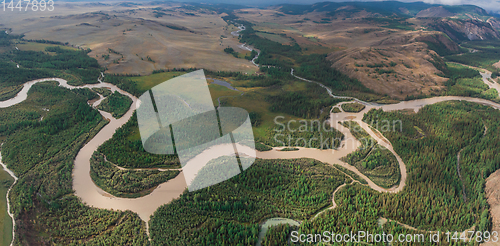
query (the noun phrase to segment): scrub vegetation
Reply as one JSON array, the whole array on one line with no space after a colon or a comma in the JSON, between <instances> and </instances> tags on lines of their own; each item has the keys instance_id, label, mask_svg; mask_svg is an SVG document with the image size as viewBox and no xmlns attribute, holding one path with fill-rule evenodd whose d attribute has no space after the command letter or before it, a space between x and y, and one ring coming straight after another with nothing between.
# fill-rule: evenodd
<instances>
[{"instance_id":1,"label":"scrub vegetation","mask_svg":"<svg viewBox=\"0 0 500 246\"><path fill-rule=\"evenodd\" d=\"M445 76L451 78L444 84L448 87L445 95L460 96L475 97L482 98L498 102L500 101L496 89L490 89L484 82L481 76L477 70L462 65L451 63L445 63L446 67L444 68Z\"/></svg>"},{"instance_id":2,"label":"scrub vegetation","mask_svg":"<svg viewBox=\"0 0 500 246\"><path fill-rule=\"evenodd\" d=\"M104 88L93 88L91 89L97 93L101 94L102 96L106 97L112 94L111 90Z\"/></svg>"}]
</instances>

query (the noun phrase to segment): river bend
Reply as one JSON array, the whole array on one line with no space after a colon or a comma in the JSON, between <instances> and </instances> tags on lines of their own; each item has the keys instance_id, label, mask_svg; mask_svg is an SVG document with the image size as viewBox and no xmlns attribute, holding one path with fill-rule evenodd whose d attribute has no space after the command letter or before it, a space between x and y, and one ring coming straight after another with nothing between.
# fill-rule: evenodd
<instances>
[{"instance_id":1,"label":"river bend","mask_svg":"<svg viewBox=\"0 0 500 246\"><path fill-rule=\"evenodd\" d=\"M380 192L399 192L404 188L406 181L406 166L400 157L393 149L391 143L376 130L372 130L370 126L361 120L364 114L371 109L382 109L386 111L409 109L417 111L426 105L453 100L465 101L477 103L500 109L500 104L484 99L453 96L445 96L406 101L395 104L383 105L376 105L365 102L366 108L358 113L351 113L343 112L331 115L332 120L331 125L345 135L345 139L352 139L351 143L342 142L342 147L336 150L324 150L308 148L300 148L296 151L279 151L280 147L264 152L257 151L257 158L266 159L283 159L310 158L330 164L336 164L342 166L355 173L367 181L369 187ZM130 210L138 214L146 223L158 207L168 203L182 194L186 188L183 172L176 177L160 185L151 193L145 196L137 198L122 198L116 197L104 191L95 185L90 176L90 158L97 148L112 137L115 131L130 119L136 107L138 99L129 93L120 89L112 84L99 82L101 83L82 86L74 86L68 85L66 80L58 78L49 78L31 81L24 84L24 88L13 98L6 101L0 102L0 109L12 106L26 100L28 91L34 84L45 81L57 81L61 87L70 89L79 88L100 88L105 87L118 92L131 98L133 102L127 113L117 120L109 113L99 110L100 114L110 122L103 128L80 150L75 159L73 173L73 189L82 202L90 206L106 209ZM354 167L339 159L356 150L360 144L354 137L349 130L337 122L346 120L356 120L364 130L380 144L392 152L398 161L401 172L401 180L399 185L386 189L377 185L360 172ZM95 107L103 100L102 95L99 100L91 105ZM199 154L204 155L207 151L214 152L213 148ZM222 146L214 146L214 148L229 149ZM11 171L6 168L9 173L15 177ZM329 94L333 95L329 89Z\"/></svg>"}]
</instances>

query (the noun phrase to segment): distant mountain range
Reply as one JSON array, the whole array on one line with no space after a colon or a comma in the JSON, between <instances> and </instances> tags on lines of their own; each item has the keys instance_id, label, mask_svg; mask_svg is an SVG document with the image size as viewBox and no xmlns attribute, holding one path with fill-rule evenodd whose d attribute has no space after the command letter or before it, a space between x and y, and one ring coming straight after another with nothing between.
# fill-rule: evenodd
<instances>
[{"instance_id":1,"label":"distant mountain range","mask_svg":"<svg viewBox=\"0 0 500 246\"><path fill-rule=\"evenodd\" d=\"M386 1L382 2L322 2L309 5L283 4L275 6L277 10L289 15L302 15L313 12L323 12L327 18L364 18L368 17L401 18L418 18L424 20L425 26L430 30L440 31L446 34L455 41L496 39L500 38L500 22L496 15L492 15L482 8L474 5L449 5L429 4L421 2L408 3L395 1Z\"/></svg>"},{"instance_id":2,"label":"distant mountain range","mask_svg":"<svg viewBox=\"0 0 500 246\"><path fill-rule=\"evenodd\" d=\"M287 15L302 15L314 12L322 12L327 18L375 18L379 17L400 18L415 18L426 19L426 27L430 30L440 31L446 34L455 41L472 40L496 39L500 38L500 14L489 13L483 8L473 5L452 5L430 4L422 2L413 2L409 3L396 1L388 1L352 2L320 2L308 5L300 4L281 4L268 7L273 8ZM146 5L169 4L183 2L188 5L198 8L202 8L212 10L222 14L224 12L229 14L235 10L249 8L243 4L250 2L246 1L232 2L235 3L241 3L242 5L221 3L217 0L209 0L202 3L198 1L160 1L136 0L134 1L126 1L120 2L102 1L107 4L130 7ZM97 1L86 4L103 4ZM70 1L79 1L77 0L67 0ZM274 1L270 0L270 4Z\"/></svg>"},{"instance_id":3,"label":"distant mountain range","mask_svg":"<svg viewBox=\"0 0 500 246\"><path fill-rule=\"evenodd\" d=\"M492 17L485 9L472 5L450 5L430 4L419 2L408 3L395 1L386 1L382 2L378 1L376 2L321 2L309 5L289 4L282 4L278 5L283 13L288 14L297 15L315 11L318 12L328 12L332 14L339 11L348 11L353 13L361 11L366 11L374 14L387 15L393 15L393 14L412 17L450 17L454 16L468 18L468 15L479 18Z\"/></svg>"}]
</instances>

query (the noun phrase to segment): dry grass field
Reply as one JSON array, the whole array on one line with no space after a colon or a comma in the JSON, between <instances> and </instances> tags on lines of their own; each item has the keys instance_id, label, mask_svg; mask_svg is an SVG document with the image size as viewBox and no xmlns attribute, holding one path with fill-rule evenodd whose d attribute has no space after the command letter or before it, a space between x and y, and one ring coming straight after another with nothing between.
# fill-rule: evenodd
<instances>
[{"instance_id":1,"label":"dry grass field","mask_svg":"<svg viewBox=\"0 0 500 246\"><path fill-rule=\"evenodd\" d=\"M17 46L19 50L24 51L41 51L45 52L47 51L44 50L48 47L55 47L57 46L63 48L61 49L79 50L76 48L70 47L61 45L47 44L31 42L20 42L16 44L16 48ZM50 54L51 53L53 52L46 52Z\"/></svg>"},{"instance_id":2,"label":"dry grass field","mask_svg":"<svg viewBox=\"0 0 500 246\"><path fill-rule=\"evenodd\" d=\"M61 3L57 2L54 12L4 12L0 18L0 22L17 34L25 34L25 39L42 39L66 42L75 47L89 48L93 51L89 55L96 58L102 66L106 67L108 73L142 74L148 74L157 69L188 68L194 67L215 70L239 71L247 73L254 73L258 69L247 60L237 58L223 52L224 48L231 46L241 52L245 51L238 47L238 39L231 36L226 24L218 13L208 11L198 12L179 8L179 4L145 5L119 4L111 2L110 4L86 3Z\"/></svg>"},{"instance_id":3,"label":"dry grass field","mask_svg":"<svg viewBox=\"0 0 500 246\"><path fill-rule=\"evenodd\" d=\"M188 68L194 67L215 70L238 71L251 74L258 70L253 64L242 58L250 52L242 48L237 37L230 33L239 29L235 26L227 24L222 18L225 14L218 14L208 9L183 8L180 3L158 3L138 4L114 2L101 3L61 3L57 2L54 12L4 12L0 18L0 22L15 33L24 34L26 39L45 39L66 42L73 46L92 49L89 55L97 59L101 65L107 69L107 73L136 74L146 75L157 69ZM432 63L434 52L427 49L427 45L419 41L437 33L424 30L420 19L407 19L414 24L409 30L389 28L382 23L365 21L371 15L363 10L347 17L343 11L331 17L319 12L313 12L302 15L283 15L277 9L269 8L265 9L249 8L234 11L238 17L255 24L254 29L258 31L257 35L286 45L295 42L301 46L303 54L327 54L334 67L353 78L358 79L367 87L378 93L401 99L411 95L428 94L442 90L445 79L437 75L439 72ZM222 51L229 46L239 53L239 59ZM43 47L21 47L21 49L42 49Z\"/></svg>"},{"instance_id":4,"label":"dry grass field","mask_svg":"<svg viewBox=\"0 0 500 246\"><path fill-rule=\"evenodd\" d=\"M303 15L287 15L281 16L276 9L243 9L237 15L241 18L257 24L254 28L259 31L285 34L294 39L302 47L305 54L318 53L328 53L328 59L333 62L333 67L360 81L367 87L381 94L386 94L394 98L403 99L410 95L426 94L439 91L444 88L443 83L448 79L435 75L440 73L431 62L435 51L428 50L426 44L417 40L436 34L436 32L422 31L416 19L409 19L409 23L413 21L415 30L407 30L384 28L382 24L370 23L362 18L368 17L368 13L362 11L348 18L341 16L328 17L323 13L314 12ZM384 67L376 67L383 63ZM330 20L325 22L325 18Z\"/></svg>"},{"instance_id":5,"label":"dry grass field","mask_svg":"<svg viewBox=\"0 0 500 246\"><path fill-rule=\"evenodd\" d=\"M164 82L177 76L180 76L186 73L184 72L166 72L162 73L158 73L145 76L135 77L128 77L133 81L135 81L137 85L137 89L144 91L148 90L159 84Z\"/></svg>"},{"instance_id":6,"label":"dry grass field","mask_svg":"<svg viewBox=\"0 0 500 246\"><path fill-rule=\"evenodd\" d=\"M427 50L425 44L419 42L415 42L404 45L379 48L373 48L369 47L349 49L345 51L331 53L328 58L334 62L333 66L343 72L360 81L367 87L379 93L402 99L408 95L413 95L437 93L444 88L443 83L449 79L436 75L441 73L431 62L435 53L436 52Z\"/></svg>"}]
</instances>

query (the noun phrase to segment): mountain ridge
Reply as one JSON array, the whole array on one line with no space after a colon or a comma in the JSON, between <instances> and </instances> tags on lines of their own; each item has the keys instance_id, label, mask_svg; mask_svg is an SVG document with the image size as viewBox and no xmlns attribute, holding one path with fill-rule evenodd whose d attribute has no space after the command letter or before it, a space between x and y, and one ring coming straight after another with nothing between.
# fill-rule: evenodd
<instances>
[{"instance_id":1,"label":"mountain ridge","mask_svg":"<svg viewBox=\"0 0 500 246\"><path fill-rule=\"evenodd\" d=\"M483 8L473 5L453 5L431 4L420 2L409 3L394 1L385 1L381 7L380 2L321 2L309 5L286 4L276 5L275 8L282 13L292 15L303 15L309 13L324 13L327 18L342 18L361 19L386 17L393 18L406 19L415 18L427 23L425 27L430 30L434 30L443 32L455 41L500 39L500 22L496 15L491 15Z\"/></svg>"}]
</instances>

